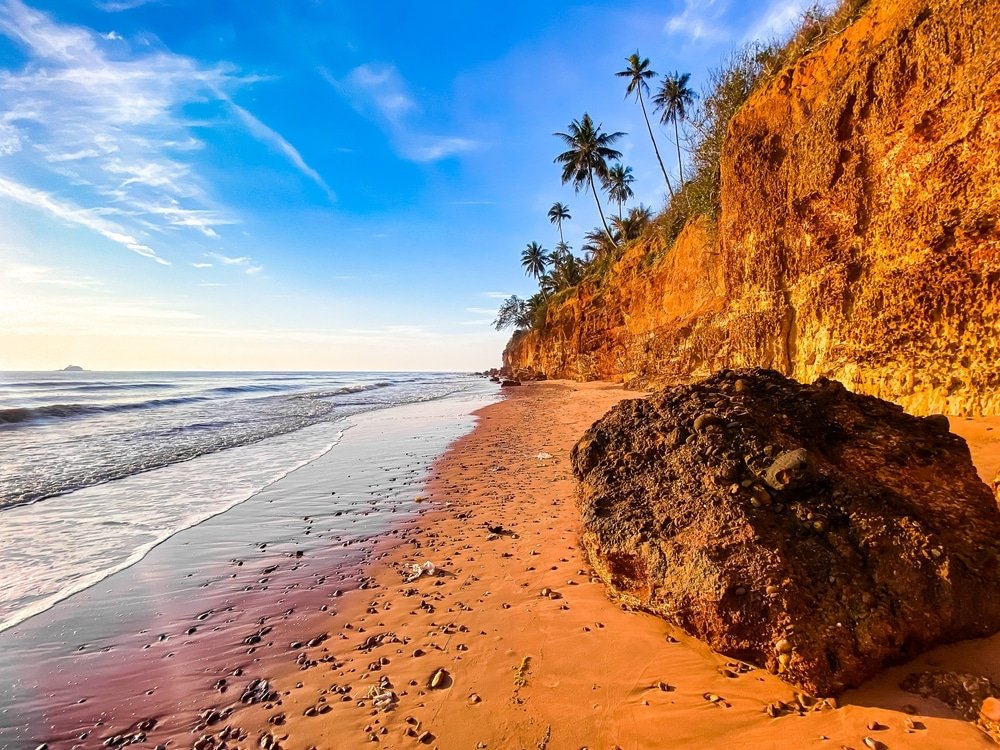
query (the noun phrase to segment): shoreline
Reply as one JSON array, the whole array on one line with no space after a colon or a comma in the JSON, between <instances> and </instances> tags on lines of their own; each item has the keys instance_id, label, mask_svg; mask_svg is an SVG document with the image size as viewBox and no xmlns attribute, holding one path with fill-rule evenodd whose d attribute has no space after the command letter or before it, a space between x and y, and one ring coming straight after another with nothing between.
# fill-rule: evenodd
<instances>
[{"instance_id":1,"label":"shoreline","mask_svg":"<svg viewBox=\"0 0 1000 750\"><path fill-rule=\"evenodd\" d=\"M577 544L579 522L568 455L582 431L620 399L642 396L611 384L552 381L509 390L508 399L479 410L476 430L453 443L437 463L427 491L435 506L400 533L398 545L377 557L366 571L373 588L345 594L327 625L330 638L313 648L290 649L284 668L272 675L278 700L242 709L225 721L255 747L265 735L289 750L332 747L545 748L706 748L862 747L872 721L885 726L877 738L891 747L967 748L993 746L983 734L935 701L904 692L896 685L909 671L947 667L974 671L977 664L990 663L995 680L1000 637L942 646L841 696L838 708L773 719L763 711L773 700L793 701L794 690L773 675L737 664L654 616L628 611L609 601ZM411 565L432 561L440 574L406 581ZM389 690L395 695L389 712L378 708ZM501 534L489 534L486 524L503 526ZM908 729L907 720L917 720L924 729Z\"/></svg>"},{"instance_id":2,"label":"shoreline","mask_svg":"<svg viewBox=\"0 0 1000 750\"><path fill-rule=\"evenodd\" d=\"M44 742L52 748L99 747L109 738L144 734L143 747L175 739L169 747L190 747L188 732L208 707L238 702L243 682L267 675L302 622L329 609L341 594L364 584L364 570L392 541L399 527L427 507L417 502L434 461L455 438L473 427L472 411L494 397L492 389L481 389L460 398L418 402L350 417L344 439L332 450L288 474L230 510L172 536L137 563L0 635L0 746L31 749Z\"/></svg>"}]
</instances>

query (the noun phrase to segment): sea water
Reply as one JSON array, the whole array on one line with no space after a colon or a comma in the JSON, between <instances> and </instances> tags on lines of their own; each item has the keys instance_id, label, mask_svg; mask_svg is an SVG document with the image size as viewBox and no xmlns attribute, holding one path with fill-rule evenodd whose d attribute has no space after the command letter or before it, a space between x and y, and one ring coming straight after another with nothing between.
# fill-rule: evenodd
<instances>
[{"instance_id":1,"label":"sea water","mask_svg":"<svg viewBox=\"0 0 1000 750\"><path fill-rule=\"evenodd\" d=\"M352 415L437 399L461 398L492 391L481 377L452 373L181 373L36 372L0 374L0 631L7 629L142 559L152 548L178 532L228 510L298 468L336 448Z\"/></svg>"}]
</instances>

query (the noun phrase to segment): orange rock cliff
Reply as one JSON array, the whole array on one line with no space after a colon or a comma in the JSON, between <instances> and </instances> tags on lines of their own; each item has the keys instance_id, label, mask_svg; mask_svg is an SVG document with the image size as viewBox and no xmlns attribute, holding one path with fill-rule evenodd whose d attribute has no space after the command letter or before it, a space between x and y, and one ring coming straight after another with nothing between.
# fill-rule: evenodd
<instances>
[{"instance_id":1,"label":"orange rock cliff","mask_svg":"<svg viewBox=\"0 0 1000 750\"><path fill-rule=\"evenodd\" d=\"M503 354L507 371L532 370L551 377L624 381L644 388L688 380L725 367L764 366L806 382L823 375L841 381L850 389L895 401L914 413L1000 414L1000 229L997 218L1000 203L1000 17L995 0L873 0L850 26L813 49L754 93L731 121L721 162L721 208L714 223L704 218L688 223L670 250L651 263L650 240L640 240L628 248L603 282L585 282L550 307L542 329L516 333Z\"/></svg>"}]
</instances>

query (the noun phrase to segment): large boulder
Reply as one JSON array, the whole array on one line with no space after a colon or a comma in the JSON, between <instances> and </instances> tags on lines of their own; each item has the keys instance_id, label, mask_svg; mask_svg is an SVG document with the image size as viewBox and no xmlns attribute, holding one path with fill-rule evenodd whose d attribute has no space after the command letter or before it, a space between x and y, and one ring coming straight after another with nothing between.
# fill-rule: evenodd
<instances>
[{"instance_id":1,"label":"large boulder","mask_svg":"<svg viewBox=\"0 0 1000 750\"><path fill-rule=\"evenodd\" d=\"M863 682L888 664L905 660L939 643L987 635L1000 629L1000 513L991 491L977 476L965 440L949 432L946 419L912 417L894 404L847 391L840 383L823 379L805 386L769 370L724 371L698 383L670 388L647 398L622 402L587 431L571 454L579 481L584 545L595 569L620 601L658 614L727 655L761 666L811 693L829 695Z\"/></svg>"}]
</instances>

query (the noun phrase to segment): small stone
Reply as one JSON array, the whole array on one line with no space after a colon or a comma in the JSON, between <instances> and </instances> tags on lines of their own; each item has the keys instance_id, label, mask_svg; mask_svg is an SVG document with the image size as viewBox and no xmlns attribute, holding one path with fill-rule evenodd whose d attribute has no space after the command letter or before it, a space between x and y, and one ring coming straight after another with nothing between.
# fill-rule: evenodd
<instances>
[{"instance_id":1,"label":"small stone","mask_svg":"<svg viewBox=\"0 0 1000 750\"><path fill-rule=\"evenodd\" d=\"M869 736L863 737L863 744L871 750L887 750L887 746L882 742Z\"/></svg>"},{"instance_id":2,"label":"small stone","mask_svg":"<svg viewBox=\"0 0 1000 750\"><path fill-rule=\"evenodd\" d=\"M793 647L790 641L787 639L782 638L775 643L775 650L780 654L788 654L793 651Z\"/></svg>"},{"instance_id":3,"label":"small stone","mask_svg":"<svg viewBox=\"0 0 1000 750\"><path fill-rule=\"evenodd\" d=\"M981 716L991 722L1000 722L1000 699L993 697L987 697L983 702L980 711Z\"/></svg>"}]
</instances>

